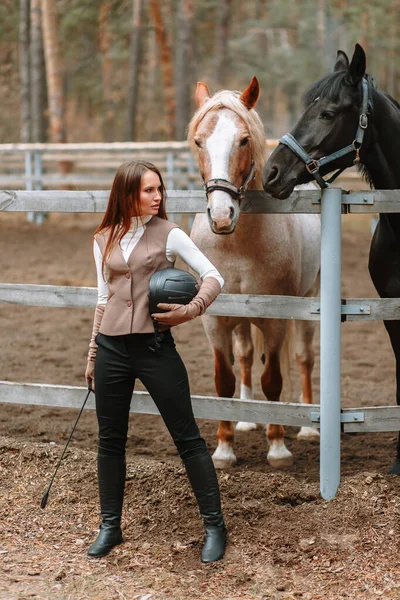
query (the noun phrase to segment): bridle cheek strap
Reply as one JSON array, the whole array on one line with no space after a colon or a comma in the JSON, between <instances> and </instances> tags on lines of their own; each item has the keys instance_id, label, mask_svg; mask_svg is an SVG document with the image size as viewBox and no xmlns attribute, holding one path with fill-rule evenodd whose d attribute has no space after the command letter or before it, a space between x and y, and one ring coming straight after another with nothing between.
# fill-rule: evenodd
<instances>
[{"instance_id":1,"label":"bridle cheek strap","mask_svg":"<svg viewBox=\"0 0 400 600\"><path fill-rule=\"evenodd\" d=\"M359 116L358 126L355 138L351 144L325 157L318 159L312 159L305 150L290 133L285 134L278 142L285 145L301 159L305 164L307 170L315 179L321 188L326 188L344 171L346 167L339 169L327 180L323 178L319 171L321 167L342 157L352 152L356 153L354 164L358 163L360 159L359 152L362 145L365 131L368 126L368 82L364 76L362 82L363 98Z\"/></svg>"},{"instance_id":2,"label":"bridle cheek strap","mask_svg":"<svg viewBox=\"0 0 400 600\"><path fill-rule=\"evenodd\" d=\"M320 173L319 170L323 165L343 156L354 150L353 145L348 146L326 157L319 159L313 159L308 155L304 149L291 134L287 133L278 141L282 144L290 148L305 164L307 170L314 178L320 186L322 188L326 188L342 173L344 169L339 169L327 180L324 179Z\"/></svg>"},{"instance_id":3,"label":"bridle cheek strap","mask_svg":"<svg viewBox=\"0 0 400 600\"><path fill-rule=\"evenodd\" d=\"M207 196L214 191L219 190L226 192L235 200L239 200L239 202L244 198L247 188L249 184L255 177L256 172L256 168L253 160L252 159L250 169L245 181L239 188L229 181L225 179L221 178L217 178L211 179L203 184L203 187Z\"/></svg>"}]
</instances>

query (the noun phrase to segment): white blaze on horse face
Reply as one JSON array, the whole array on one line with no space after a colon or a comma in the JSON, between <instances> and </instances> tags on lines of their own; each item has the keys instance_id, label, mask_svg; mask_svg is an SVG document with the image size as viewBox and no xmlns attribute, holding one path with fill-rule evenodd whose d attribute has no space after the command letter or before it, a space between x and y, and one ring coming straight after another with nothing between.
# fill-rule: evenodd
<instances>
[{"instance_id":1,"label":"white blaze on horse face","mask_svg":"<svg viewBox=\"0 0 400 600\"><path fill-rule=\"evenodd\" d=\"M211 178L223 178L229 180L229 160L237 129L235 123L225 115L221 114L218 119L213 132L207 140L206 145L210 157L211 167Z\"/></svg>"},{"instance_id":2,"label":"white blaze on horse face","mask_svg":"<svg viewBox=\"0 0 400 600\"><path fill-rule=\"evenodd\" d=\"M206 146L209 156L211 168L211 173L206 179L221 179L230 180L229 169L230 157L236 134L238 130L234 122L221 113L211 136L207 139ZM226 192L220 190L216 190L209 195L209 203L211 217L218 227L226 227L231 225L231 214L234 207L231 196Z\"/></svg>"}]
</instances>

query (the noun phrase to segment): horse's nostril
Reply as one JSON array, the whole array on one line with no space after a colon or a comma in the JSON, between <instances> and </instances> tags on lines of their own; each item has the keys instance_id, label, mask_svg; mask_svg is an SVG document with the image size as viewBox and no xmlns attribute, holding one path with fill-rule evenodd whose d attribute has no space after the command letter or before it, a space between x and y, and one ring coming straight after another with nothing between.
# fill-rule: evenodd
<instances>
[{"instance_id":1,"label":"horse's nostril","mask_svg":"<svg viewBox=\"0 0 400 600\"><path fill-rule=\"evenodd\" d=\"M230 218L232 219L234 216L234 207L230 207Z\"/></svg>"},{"instance_id":2,"label":"horse's nostril","mask_svg":"<svg viewBox=\"0 0 400 600\"><path fill-rule=\"evenodd\" d=\"M211 213L211 209L208 205L206 211L206 212L208 220L210 224L215 224L216 222Z\"/></svg>"},{"instance_id":3,"label":"horse's nostril","mask_svg":"<svg viewBox=\"0 0 400 600\"><path fill-rule=\"evenodd\" d=\"M272 167L271 167L270 171L266 179L267 184L271 184L279 178L279 171L278 167L274 166Z\"/></svg>"}]
</instances>

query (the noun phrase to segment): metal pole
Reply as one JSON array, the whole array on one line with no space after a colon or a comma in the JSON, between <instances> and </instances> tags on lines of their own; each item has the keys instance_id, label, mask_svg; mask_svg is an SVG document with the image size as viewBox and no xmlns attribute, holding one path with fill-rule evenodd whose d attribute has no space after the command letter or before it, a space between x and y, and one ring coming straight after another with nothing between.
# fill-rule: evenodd
<instances>
[{"instance_id":1,"label":"metal pole","mask_svg":"<svg viewBox=\"0 0 400 600\"><path fill-rule=\"evenodd\" d=\"M321 224L322 228L321 245L321 306L320 339L321 344L320 395L321 414L320 429L321 436L320 453L320 489L323 499L329 500L335 497L340 481L340 436L341 432L340 413L340 374L341 312L341 188L329 188L322 191L321 206Z\"/></svg>"},{"instance_id":2,"label":"metal pole","mask_svg":"<svg viewBox=\"0 0 400 600\"><path fill-rule=\"evenodd\" d=\"M43 189L42 184L42 155L40 151L35 151L34 154L34 160L35 182L35 190L41 190Z\"/></svg>"},{"instance_id":3,"label":"metal pole","mask_svg":"<svg viewBox=\"0 0 400 600\"><path fill-rule=\"evenodd\" d=\"M40 151L35 151L34 156L34 161L35 183L35 190L42 190L42 174L43 176L42 167L42 155ZM44 220L45 213L36 213L35 220L37 225L42 225Z\"/></svg>"},{"instance_id":4,"label":"metal pole","mask_svg":"<svg viewBox=\"0 0 400 600\"><path fill-rule=\"evenodd\" d=\"M31 151L25 151L25 188L28 192L33 190L33 182L32 178L33 176L32 159L32 155ZM33 222L35 219L35 213L31 212L27 212L27 218L28 222Z\"/></svg>"}]
</instances>

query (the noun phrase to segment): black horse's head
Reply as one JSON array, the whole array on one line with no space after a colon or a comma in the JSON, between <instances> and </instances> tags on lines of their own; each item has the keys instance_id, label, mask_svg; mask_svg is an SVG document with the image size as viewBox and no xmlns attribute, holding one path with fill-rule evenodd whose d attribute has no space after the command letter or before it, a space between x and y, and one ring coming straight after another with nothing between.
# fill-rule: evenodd
<instances>
[{"instance_id":1,"label":"black horse's head","mask_svg":"<svg viewBox=\"0 0 400 600\"><path fill-rule=\"evenodd\" d=\"M356 44L351 63L344 52L338 51L333 72L325 76L312 85L304 97L304 111L291 133L293 137L312 159L316 160L329 155L353 143L359 125L360 111L363 101L363 92L361 82L365 75L366 59L364 51L360 45ZM299 158L294 151L281 142L271 155L263 170L263 184L265 191L278 198L287 198L296 186L313 180L313 175L306 168L305 162ZM352 165L356 155L355 150L321 167L320 174L325 175L333 170L346 168ZM366 137L360 151L361 158L366 145Z\"/></svg>"}]
</instances>

